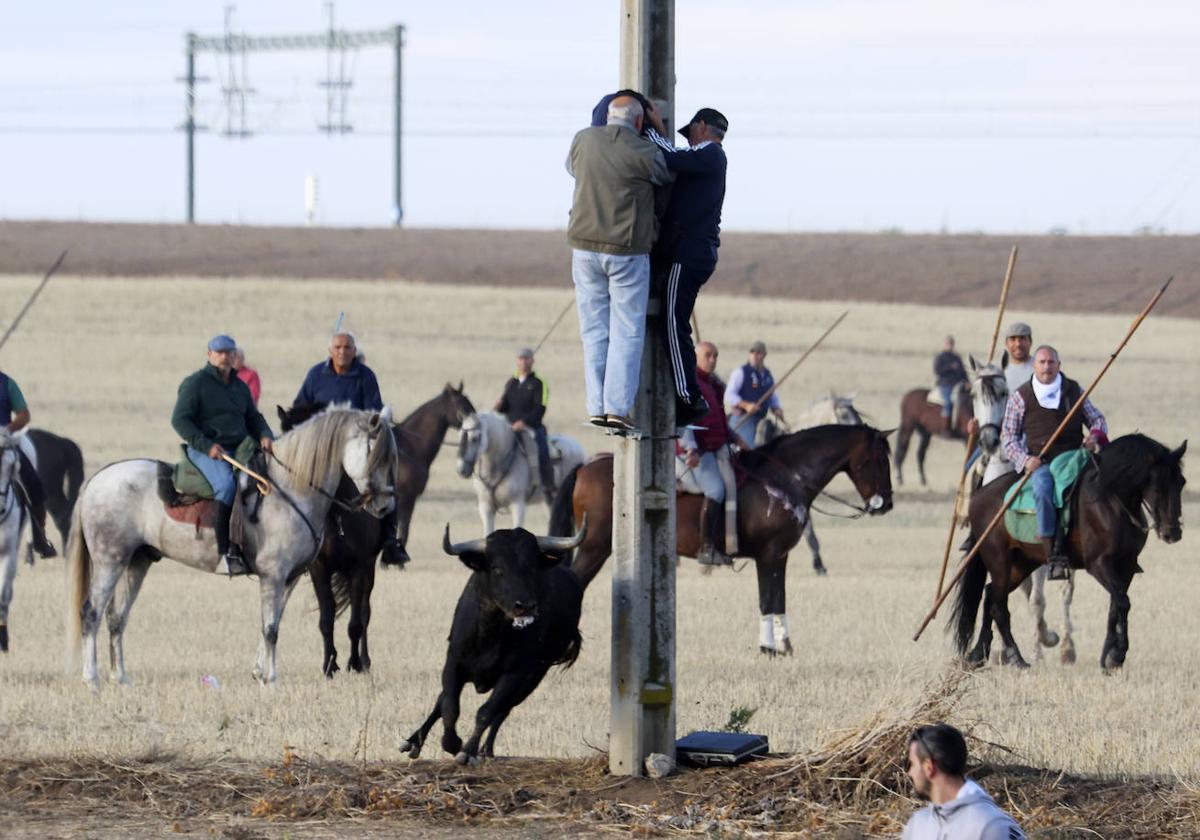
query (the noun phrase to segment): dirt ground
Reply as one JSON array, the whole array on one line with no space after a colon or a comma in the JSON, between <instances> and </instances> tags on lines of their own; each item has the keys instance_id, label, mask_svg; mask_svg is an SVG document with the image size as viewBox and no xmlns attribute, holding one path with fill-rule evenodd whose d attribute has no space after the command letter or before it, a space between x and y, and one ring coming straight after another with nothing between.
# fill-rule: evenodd
<instances>
[{"instance_id":1,"label":"dirt ground","mask_svg":"<svg viewBox=\"0 0 1200 840\"><path fill-rule=\"evenodd\" d=\"M1056 312L1137 312L1156 286L1175 274L1175 287L1158 308L1159 314L1200 318L1200 236L1064 237L1017 235L785 234L725 233L718 268L706 290L723 294L826 300L894 302L993 307L1012 245L1020 247L1017 276L1009 302L1012 308ZM0 274L42 273L64 249L71 251L62 270L65 275L104 276L173 276L397 279L433 283L562 287L569 284L569 251L563 231L282 228L236 226L103 224L0 221Z\"/></svg>"}]
</instances>

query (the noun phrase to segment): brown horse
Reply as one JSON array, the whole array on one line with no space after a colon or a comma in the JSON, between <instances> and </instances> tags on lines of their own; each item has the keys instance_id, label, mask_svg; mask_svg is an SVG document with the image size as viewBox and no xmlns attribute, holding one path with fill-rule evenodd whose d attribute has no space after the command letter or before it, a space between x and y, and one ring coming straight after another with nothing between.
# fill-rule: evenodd
<instances>
[{"instance_id":1,"label":"brown horse","mask_svg":"<svg viewBox=\"0 0 1200 840\"><path fill-rule=\"evenodd\" d=\"M319 609L319 627L324 643L322 673L331 678L339 669L333 633L335 620L348 606L351 612L348 627L351 650L347 666L352 672L369 671L371 662L368 649L367 632L371 614L370 599L374 584L375 560L381 549L386 535L380 520L364 512L343 512L335 506L330 512L319 553L309 569ZM463 419L475 411L461 384L456 388L447 383L442 392L416 409L401 423L391 426L399 454L395 481L397 537L406 546L414 505L427 484L431 464L441 448L447 429L460 427ZM284 431L325 409L324 403L278 410ZM336 496L344 504L358 493L344 474ZM405 552L401 566L408 560Z\"/></svg>"},{"instance_id":2,"label":"brown horse","mask_svg":"<svg viewBox=\"0 0 1200 840\"><path fill-rule=\"evenodd\" d=\"M926 485L924 462L931 438L940 434L943 427L942 407L930 403L928 399L930 389L918 388L908 391L901 400L900 409L901 418L894 458L897 484L903 484L902 468L913 432L917 433L918 443L916 454L917 465L921 486ZM966 388L956 388L954 393L957 404L957 418L951 431L951 438L964 440L968 437L967 425L973 414L970 390Z\"/></svg>"},{"instance_id":3,"label":"brown horse","mask_svg":"<svg viewBox=\"0 0 1200 840\"><path fill-rule=\"evenodd\" d=\"M826 425L784 435L759 448L740 454L739 464L747 476L738 489L738 555L756 560L761 618L760 650L770 655L793 652L787 630L785 577L788 553L801 539L813 500L821 494L856 511L853 516L884 514L893 507L887 434L867 425ZM577 550L571 567L586 588L612 552L613 456L603 454L571 473L559 490L551 516L551 535L571 536L586 513L589 524L586 537ZM699 518L704 496L681 493L677 495L677 554L695 558L700 548ZM859 507L823 492L823 488L839 473L846 473L865 504Z\"/></svg>"},{"instance_id":4,"label":"brown horse","mask_svg":"<svg viewBox=\"0 0 1200 840\"><path fill-rule=\"evenodd\" d=\"M1070 503L1073 521L1065 544L1072 567L1086 569L1110 593L1107 633L1099 662L1105 671L1121 667L1128 651L1129 585L1138 568L1137 559L1146 542L1150 527L1167 544L1181 540L1182 459L1187 441L1174 451L1140 434L1130 434L1113 441L1082 471ZM1002 662L1028 668L1013 638L1009 622L1008 595L1045 560L1042 546L1015 541L1001 524L990 533L961 580L949 626L955 632L957 648L969 664L983 665L989 656L994 622L1004 644ZM982 532L1003 504L1005 493L1019 478L1014 474L996 479L975 492L969 508L972 535ZM983 619L977 643L968 655L981 596L983 601ZM1150 512L1151 525L1145 523L1143 508Z\"/></svg>"}]
</instances>

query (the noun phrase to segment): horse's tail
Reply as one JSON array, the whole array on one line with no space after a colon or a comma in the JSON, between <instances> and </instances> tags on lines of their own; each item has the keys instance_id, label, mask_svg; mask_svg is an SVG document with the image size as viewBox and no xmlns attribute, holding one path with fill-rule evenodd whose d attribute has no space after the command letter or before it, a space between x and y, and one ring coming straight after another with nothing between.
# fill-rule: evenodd
<instances>
[{"instance_id":1,"label":"horse's tail","mask_svg":"<svg viewBox=\"0 0 1200 840\"><path fill-rule=\"evenodd\" d=\"M947 627L954 630L956 647L960 655L965 655L974 635L977 614L987 577L987 570L980 555L976 554L969 564L964 575L958 584L958 590L953 609Z\"/></svg>"},{"instance_id":2,"label":"horse's tail","mask_svg":"<svg viewBox=\"0 0 1200 840\"><path fill-rule=\"evenodd\" d=\"M68 503L69 509L73 510L82 487L84 475L84 465L82 453L78 445L71 441L66 439L65 468L65 480L64 495Z\"/></svg>"},{"instance_id":3,"label":"horse's tail","mask_svg":"<svg viewBox=\"0 0 1200 840\"><path fill-rule=\"evenodd\" d=\"M77 504L73 510L67 548L67 589L65 601L65 628L64 669L68 677L78 669L82 637L82 610L90 588L91 558L81 522L81 507Z\"/></svg>"},{"instance_id":4,"label":"horse's tail","mask_svg":"<svg viewBox=\"0 0 1200 840\"><path fill-rule=\"evenodd\" d=\"M349 578L343 571L334 571L330 577L330 585L334 602L334 618L340 617L350 605L351 595ZM373 557L370 562L375 562Z\"/></svg>"},{"instance_id":5,"label":"horse's tail","mask_svg":"<svg viewBox=\"0 0 1200 840\"><path fill-rule=\"evenodd\" d=\"M574 532L574 503L573 498L576 485L577 475L581 465L577 465L568 472L559 486L550 514L549 531L550 536L572 536Z\"/></svg>"}]
</instances>

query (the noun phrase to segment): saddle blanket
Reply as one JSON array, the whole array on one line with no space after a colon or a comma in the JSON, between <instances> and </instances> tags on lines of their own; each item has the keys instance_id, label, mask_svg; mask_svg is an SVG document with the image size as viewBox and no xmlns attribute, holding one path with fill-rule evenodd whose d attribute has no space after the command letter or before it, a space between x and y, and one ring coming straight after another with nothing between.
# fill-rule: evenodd
<instances>
[{"instance_id":1,"label":"saddle blanket","mask_svg":"<svg viewBox=\"0 0 1200 840\"><path fill-rule=\"evenodd\" d=\"M1065 503L1065 497L1088 462L1087 450L1078 449L1062 453L1051 462L1050 470L1054 480L1054 505L1059 514L1060 528L1065 535L1070 526L1070 512ZM1027 482L1005 514L1005 525L1010 535L1020 542L1037 543L1039 538L1037 533L1036 510L1032 484ZM1006 503L1013 495L1016 483L1005 494Z\"/></svg>"}]
</instances>

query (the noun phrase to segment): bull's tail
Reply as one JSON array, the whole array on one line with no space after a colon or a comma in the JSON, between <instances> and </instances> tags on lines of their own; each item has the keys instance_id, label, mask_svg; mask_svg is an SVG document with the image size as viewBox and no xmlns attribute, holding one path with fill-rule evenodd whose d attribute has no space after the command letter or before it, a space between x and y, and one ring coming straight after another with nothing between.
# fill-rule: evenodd
<instances>
[{"instance_id":1,"label":"bull's tail","mask_svg":"<svg viewBox=\"0 0 1200 840\"><path fill-rule=\"evenodd\" d=\"M81 651L82 631L82 610L90 589L91 559L81 521L81 507L77 504L73 510L67 548L67 585L64 620L65 628L64 670L69 677L78 670Z\"/></svg>"},{"instance_id":2,"label":"bull's tail","mask_svg":"<svg viewBox=\"0 0 1200 840\"><path fill-rule=\"evenodd\" d=\"M578 473L580 466L576 466L565 476L557 492L551 510L549 526L549 535L554 536L573 536L575 527L574 518L574 503L573 499Z\"/></svg>"},{"instance_id":3,"label":"bull's tail","mask_svg":"<svg viewBox=\"0 0 1200 840\"><path fill-rule=\"evenodd\" d=\"M980 555L976 554L969 564L964 575L959 582L954 606L948 624L948 629L952 629L955 635L955 644L960 655L965 655L974 635L977 614L987 577L987 570Z\"/></svg>"}]
</instances>

